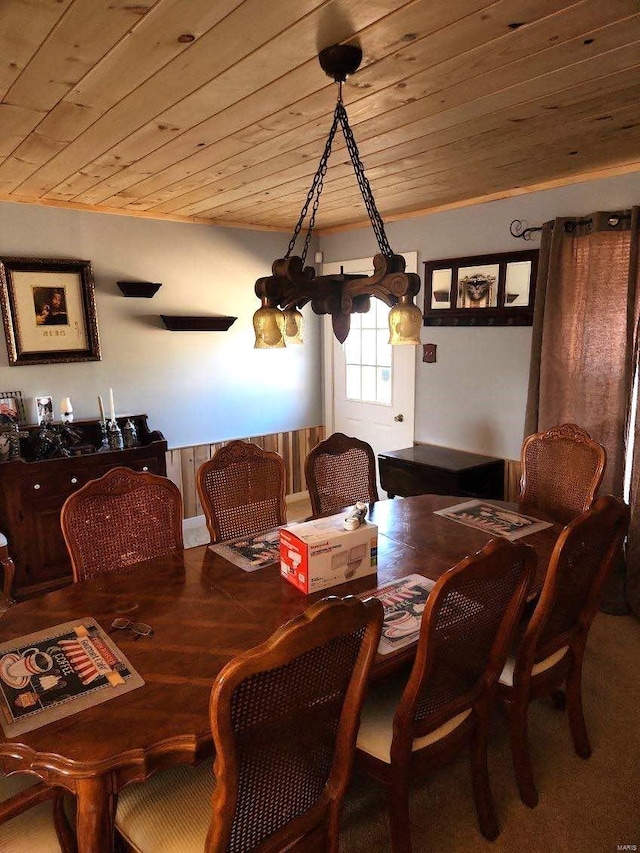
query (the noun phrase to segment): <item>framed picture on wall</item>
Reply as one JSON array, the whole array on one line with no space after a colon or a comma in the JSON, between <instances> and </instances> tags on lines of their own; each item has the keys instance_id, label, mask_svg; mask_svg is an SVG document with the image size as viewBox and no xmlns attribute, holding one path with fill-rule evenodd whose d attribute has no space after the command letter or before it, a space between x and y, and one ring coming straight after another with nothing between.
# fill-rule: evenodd
<instances>
[{"instance_id":1,"label":"framed picture on wall","mask_svg":"<svg viewBox=\"0 0 640 853\"><path fill-rule=\"evenodd\" d=\"M82 260L17 258L0 258L0 302L10 365L29 365L101 360L91 262Z\"/></svg>"},{"instance_id":2,"label":"framed picture on wall","mask_svg":"<svg viewBox=\"0 0 640 853\"><path fill-rule=\"evenodd\" d=\"M519 326L532 325L538 260L538 250L525 251L459 258L425 262L425 291L424 326Z\"/></svg>"}]
</instances>

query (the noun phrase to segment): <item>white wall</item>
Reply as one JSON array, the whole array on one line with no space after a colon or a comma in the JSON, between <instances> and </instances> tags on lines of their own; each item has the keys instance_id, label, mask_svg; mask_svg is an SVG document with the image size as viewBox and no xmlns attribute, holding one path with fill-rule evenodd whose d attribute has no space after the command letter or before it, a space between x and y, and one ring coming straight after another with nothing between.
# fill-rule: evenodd
<instances>
[{"instance_id":1,"label":"white wall","mask_svg":"<svg viewBox=\"0 0 640 853\"><path fill-rule=\"evenodd\" d=\"M259 304L253 290L256 278L270 274L272 261L283 254L290 235L230 229L6 203L0 205L0 256L39 257L89 259L93 266L102 361L40 366L9 366L4 339L0 340L0 390L20 390L30 407L36 395L52 394L57 412L61 398L70 396L77 419L98 417L97 394L106 397L113 386L117 413L148 413L150 426L163 432L171 448L314 426L322 423L320 339L319 320L306 308L306 345L273 351L253 350L252 316ZM227 332L170 332L164 328L159 314L232 315L238 318ZM124 298L118 289L116 280L158 281L164 284L153 299Z\"/></svg>"},{"instance_id":2,"label":"white wall","mask_svg":"<svg viewBox=\"0 0 640 853\"><path fill-rule=\"evenodd\" d=\"M531 328L437 328L422 329L422 343L437 343L437 363L423 364L421 350L416 352L416 440L446 446L513 459L518 458L523 435L531 341ZM640 203L640 173L523 195L515 198L438 213L385 225L394 252L418 250L420 275L424 281L423 261L538 248L539 240L526 241L511 237L508 226L513 219L526 220L529 225L538 225L557 216L587 214L595 211L630 207ZM378 249L371 227L320 237L325 263L373 255ZM330 171L326 183L330 187Z\"/></svg>"}]
</instances>

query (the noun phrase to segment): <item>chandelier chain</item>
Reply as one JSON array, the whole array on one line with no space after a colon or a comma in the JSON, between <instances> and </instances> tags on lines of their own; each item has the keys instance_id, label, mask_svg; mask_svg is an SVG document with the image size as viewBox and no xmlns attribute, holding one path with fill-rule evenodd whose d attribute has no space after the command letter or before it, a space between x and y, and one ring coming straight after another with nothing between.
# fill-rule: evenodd
<instances>
[{"instance_id":1,"label":"chandelier chain","mask_svg":"<svg viewBox=\"0 0 640 853\"><path fill-rule=\"evenodd\" d=\"M316 191L312 206L311 214L303 248L302 259L303 268L306 259L315 222L316 215L323 186L324 178L327 168L326 161L324 167L317 183Z\"/></svg>"},{"instance_id":2,"label":"chandelier chain","mask_svg":"<svg viewBox=\"0 0 640 853\"><path fill-rule=\"evenodd\" d=\"M309 207L313 199L312 211L301 260L304 265L313 229L321 192L334 137L339 123L338 104L334 113L333 122L326 142L325 147L297 223L284 258L288 258L293 250Z\"/></svg>"},{"instance_id":3,"label":"chandelier chain","mask_svg":"<svg viewBox=\"0 0 640 853\"><path fill-rule=\"evenodd\" d=\"M349 124L346 110L340 100L335 108L339 118L356 177L378 244L381 253L390 258L393 254L385 232L384 225L373 196L369 181L365 174L355 138Z\"/></svg>"},{"instance_id":4,"label":"chandelier chain","mask_svg":"<svg viewBox=\"0 0 640 853\"><path fill-rule=\"evenodd\" d=\"M311 213L301 257L304 267L314 227L317 211L334 139L338 124L341 126L358 185L380 250L383 255L391 257L393 253L386 235L383 221L375 202L368 178L366 176L354 135L349 124L347 113L342 101L342 94L340 86L332 124L321 158L286 252L285 258L289 258L294 248L311 204Z\"/></svg>"}]
</instances>

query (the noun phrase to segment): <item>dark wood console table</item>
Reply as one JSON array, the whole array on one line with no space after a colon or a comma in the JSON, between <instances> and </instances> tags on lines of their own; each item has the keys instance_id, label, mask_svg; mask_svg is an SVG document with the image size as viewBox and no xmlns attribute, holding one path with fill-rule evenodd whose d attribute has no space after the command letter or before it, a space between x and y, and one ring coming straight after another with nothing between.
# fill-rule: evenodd
<instances>
[{"instance_id":1,"label":"dark wood console table","mask_svg":"<svg viewBox=\"0 0 640 853\"><path fill-rule=\"evenodd\" d=\"M68 496L90 480L100 477L113 467L122 466L137 470L166 475L166 457L167 443L160 432L148 430L146 415L130 416L137 429L139 446L118 451L96 452L31 462L17 459L0 463L0 531L6 535L16 570L13 597L22 599L64 586L72 581L71 565L60 527L60 509ZM98 421L73 421L72 428L81 434L85 446L100 447L100 430ZM31 425L25 429L30 437L40 428ZM121 429L128 418L117 418Z\"/></svg>"},{"instance_id":2,"label":"dark wood console table","mask_svg":"<svg viewBox=\"0 0 640 853\"><path fill-rule=\"evenodd\" d=\"M397 495L405 497L422 494L456 495L479 498L504 499L504 460L444 447L425 444L379 454L378 459L381 485L391 498Z\"/></svg>"}]
</instances>

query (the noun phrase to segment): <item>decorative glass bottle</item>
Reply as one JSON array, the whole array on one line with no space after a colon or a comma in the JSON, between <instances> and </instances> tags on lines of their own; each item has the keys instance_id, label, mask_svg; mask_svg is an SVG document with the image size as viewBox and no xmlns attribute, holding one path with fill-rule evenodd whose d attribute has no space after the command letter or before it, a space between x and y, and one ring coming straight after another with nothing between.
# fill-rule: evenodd
<instances>
[{"instance_id":1,"label":"decorative glass bottle","mask_svg":"<svg viewBox=\"0 0 640 853\"><path fill-rule=\"evenodd\" d=\"M122 450L124 446L122 433L116 419L110 420L108 431L108 442L110 450Z\"/></svg>"},{"instance_id":2,"label":"decorative glass bottle","mask_svg":"<svg viewBox=\"0 0 640 853\"><path fill-rule=\"evenodd\" d=\"M124 448L130 448L137 447L139 443L138 441L137 432L134 422L128 417L122 429L123 434Z\"/></svg>"}]
</instances>

